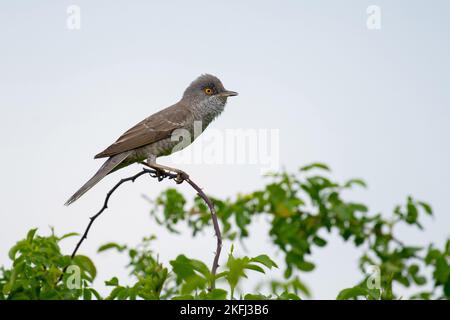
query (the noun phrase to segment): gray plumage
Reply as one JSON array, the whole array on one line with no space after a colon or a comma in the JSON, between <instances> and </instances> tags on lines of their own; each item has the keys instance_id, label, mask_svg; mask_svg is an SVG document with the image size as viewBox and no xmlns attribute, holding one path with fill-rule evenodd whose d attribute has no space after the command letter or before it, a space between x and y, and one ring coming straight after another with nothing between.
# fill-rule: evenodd
<instances>
[{"instance_id":1,"label":"gray plumage","mask_svg":"<svg viewBox=\"0 0 450 320\"><path fill-rule=\"evenodd\" d=\"M118 138L116 142L95 156L95 158L108 158L96 174L77 191L64 205L69 205L79 198L107 175L112 172L136 162L141 162L146 160L149 165L154 168L179 172L179 170L159 165L154 161L160 156L168 155L181 149L173 149L180 143L171 136L177 130L182 129L189 133L191 137L190 144L196 137L194 133L194 123L200 121L204 130L223 110L229 96L236 96L236 92L226 90L220 80L214 76L206 74L200 76L189 85L179 102L150 116L131 128Z\"/></svg>"}]
</instances>

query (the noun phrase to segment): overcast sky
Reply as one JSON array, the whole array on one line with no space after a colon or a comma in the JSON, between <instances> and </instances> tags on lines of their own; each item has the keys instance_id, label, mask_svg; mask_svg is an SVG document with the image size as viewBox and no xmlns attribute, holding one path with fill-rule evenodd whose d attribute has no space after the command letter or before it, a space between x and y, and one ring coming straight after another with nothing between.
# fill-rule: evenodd
<instances>
[{"instance_id":1,"label":"overcast sky","mask_svg":"<svg viewBox=\"0 0 450 320\"><path fill-rule=\"evenodd\" d=\"M450 5L448 1L222 1L161 1L157 4L149 1L3 1L0 6L0 91L2 151L0 171L1 218L0 245L0 264L9 265L6 251L32 227L39 227L42 234L49 233L48 226L54 226L59 234L83 230L90 216L98 209L107 190L119 179L140 170L136 165L109 176L76 203L67 208L62 205L98 168L103 161L92 159L127 129L147 116L177 101L188 84L201 73L212 73L219 77L228 89L238 91L240 96L231 98L224 112L193 146L236 129L249 129L255 132L278 131L273 148L281 166L291 171L314 160L324 162L333 167L333 177L342 180L353 177L365 178L370 188L349 194L352 199L369 203L372 212L389 212L409 194L431 203L437 215L425 219L426 231L400 230L401 238L414 244L436 243L441 246L449 235L450 127L450 44ZM149 205L140 197L144 193L151 198L172 184L145 179L120 190L111 202L110 208L96 223L80 252L92 256L98 268L97 287L114 275L126 278L125 258L112 253L94 254L99 245L111 241L135 244L144 236L155 233L159 238L153 247L165 264L181 252L210 263L215 246L212 230L199 238L170 235L148 217ZM311 288L315 298L334 298L340 289L354 285L361 277L356 270L359 251L330 235L330 246L313 252L312 258L318 265L316 272L300 275ZM210 194L222 198L261 187L265 182L261 176L262 164L213 164L209 163L178 163ZM270 253L282 264L282 255L270 248L265 219L258 219L246 244L250 254ZM367 29L367 7L374 4L381 8L381 30ZM67 26L67 7L76 4L81 10L81 30L70 30ZM63 248L68 254L78 239L65 240ZM179 185L178 189L191 198L194 194L186 185ZM232 243L226 240L222 262ZM235 245L238 254L246 253L238 241ZM258 276L245 287L250 292ZM163 158L161 163L174 164L170 158Z\"/></svg>"}]
</instances>

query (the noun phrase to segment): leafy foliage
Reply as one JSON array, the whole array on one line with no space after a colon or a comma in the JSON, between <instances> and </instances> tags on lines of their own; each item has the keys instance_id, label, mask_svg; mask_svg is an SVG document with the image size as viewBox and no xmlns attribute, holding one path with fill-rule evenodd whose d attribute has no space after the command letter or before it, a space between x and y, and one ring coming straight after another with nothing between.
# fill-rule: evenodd
<instances>
[{"instance_id":1,"label":"leafy foliage","mask_svg":"<svg viewBox=\"0 0 450 320\"><path fill-rule=\"evenodd\" d=\"M359 265L363 275L372 266L377 266L379 270L381 288L375 291L366 288L366 275L356 287L343 290L338 298L354 298L363 297L369 299L379 298L388 299L400 298L392 292L392 286L398 284L407 287L412 285L423 286L430 282L421 271L426 267L431 265L435 270L432 278L433 290L414 295L411 298L447 298L450 284L449 245L440 251L431 246L425 256L419 255L427 249L422 247L406 245L395 236L395 228L401 224L422 229L421 217L433 215L430 204L408 197L405 205L396 206L391 217L387 218L381 214L370 214L367 205L343 199L343 193L356 186L366 187L365 182L360 179L351 179L342 183L333 181L324 175L331 170L325 164L316 163L299 168L299 174L275 173L268 176L272 181L263 188L248 194L239 195L234 199L213 199L216 207L218 216L223 226L223 233L228 240L245 239L249 234L248 228L256 215L268 215L271 221L270 236L274 244L284 253L285 261L284 275L286 279L285 284L298 278L298 273L315 270L315 265L311 258L311 254L314 248L325 247L328 242L323 235L336 230L343 240L363 249ZM211 224L207 207L197 198L190 209L184 208L186 202L182 202L183 210L178 207L177 213L177 221L168 227L169 232L176 224L186 221L196 235ZM155 217L162 208L167 208L166 196L164 192L154 204L151 215ZM303 285L302 293L308 297L309 291ZM178 192L174 189L168 189L167 193ZM170 217L172 213L164 210L165 215Z\"/></svg>"},{"instance_id":2,"label":"leafy foliage","mask_svg":"<svg viewBox=\"0 0 450 320\"><path fill-rule=\"evenodd\" d=\"M89 287L96 275L96 270L94 265L88 257L82 255L78 256L71 262L69 257L61 254L59 246L59 242L68 237L76 235L71 233L58 238L54 233L47 237L43 237L36 235L37 229L31 229L27 234L26 238L16 243L9 251L9 258L13 261L11 270L3 267L0 270L0 299L19 299L23 300L40 299L78 299L82 298L90 300L93 295L99 298L99 294L93 289ZM71 263L75 272L79 273L77 289L72 289L71 286L73 276L70 271L63 274L62 270ZM58 280L62 277L62 281Z\"/></svg>"},{"instance_id":3,"label":"leafy foliage","mask_svg":"<svg viewBox=\"0 0 450 320\"><path fill-rule=\"evenodd\" d=\"M253 292L236 294L237 290L250 271L263 274L269 269L278 268L278 264L265 254L252 257L235 257L233 249L229 252L227 262L219 268L217 276L213 277L206 263L180 254L166 265L160 262L151 247L154 237L148 237L135 247L113 243L104 244L99 248L99 252L110 250L127 255L132 285L122 285L116 276L105 283L112 290L103 298L91 287L97 272L91 260L84 256L77 256L73 259L60 253L59 243L65 238L76 234L69 234L59 238L52 233L47 237L38 236L35 229L30 230L26 238L18 242L10 251L9 256L12 261L12 268L0 268L0 299L243 299L297 299L310 296L310 290L301 280L300 276L315 269L312 253L315 249L326 247L329 240L327 236L334 231L344 240L361 249L359 264L361 279L359 283L338 293L337 299L405 299L395 292L398 286L420 288L409 298L418 299L448 299L450 295L450 239L442 249L433 244L426 247L405 243L399 239L396 230L399 225L423 230L423 217L432 215L433 211L427 203L408 197L404 205L395 206L392 215L372 214L364 204L346 200L343 194L355 187L366 187L364 181L355 178L339 184L328 177L330 170L325 164L317 163L302 167L295 175L285 172L268 175L269 183L263 188L247 194L239 194L233 199L223 199L213 198L222 227L222 232L226 241L244 240L249 236L249 227L255 217L265 215L270 222L269 237L285 258L282 267L284 279L265 279ZM169 232L178 233L179 225L186 222L195 237L199 232L211 231L210 213L202 199L196 197L191 205L176 189L170 188L161 193L152 203L151 215L157 223L165 227ZM261 294L263 286L269 290L270 294ZM217 284L216 289L208 290L213 284Z\"/></svg>"}]
</instances>

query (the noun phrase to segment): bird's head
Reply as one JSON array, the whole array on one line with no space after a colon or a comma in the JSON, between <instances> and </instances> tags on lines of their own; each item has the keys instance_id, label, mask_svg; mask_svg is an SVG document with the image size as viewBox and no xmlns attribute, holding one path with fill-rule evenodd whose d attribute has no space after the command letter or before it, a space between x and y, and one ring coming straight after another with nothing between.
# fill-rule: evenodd
<instances>
[{"instance_id":1,"label":"bird's head","mask_svg":"<svg viewBox=\"0 0 450 320\"><path fill-rule=\"evenodd\" d=\"M194 101L217 100L217 99L224 103L226 102L228 97L238 95L238 93L233 91L226 90L223 85L221 81L216 77L212 75L208 74L203 74L196 79L188 86L183 95L183 99Z\"/></svg>"}]
</instances>

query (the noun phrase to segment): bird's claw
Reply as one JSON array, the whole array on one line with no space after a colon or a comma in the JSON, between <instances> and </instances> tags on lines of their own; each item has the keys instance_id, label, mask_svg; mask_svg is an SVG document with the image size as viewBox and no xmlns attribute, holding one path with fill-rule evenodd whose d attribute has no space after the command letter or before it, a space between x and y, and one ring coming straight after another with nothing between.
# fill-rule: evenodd
<instances>
[{"instance_id":1,"label":"bird's claw","mask_svg":"<svg viewBox=\"0 0 450 320\"><path fill-rule=\"evenodd\" d=\"M158 182L160 182L167 176L166 172L162 171L164 170L159 169L155 169L154 168L155 172L152 176L158 179Z\"/></svg>"},{"instance_id":2,"label":"bird's claw","mask_svg":"<svg viewBox=\"0 0 450 320\"><path fill-rule=\"evenodd\" d=\"M181 184L181 183L189 178L189 177L185 172L181 171L177 172L177 175L175 179L174 179L177 184Z\"/></svg>"}]
</instances>

